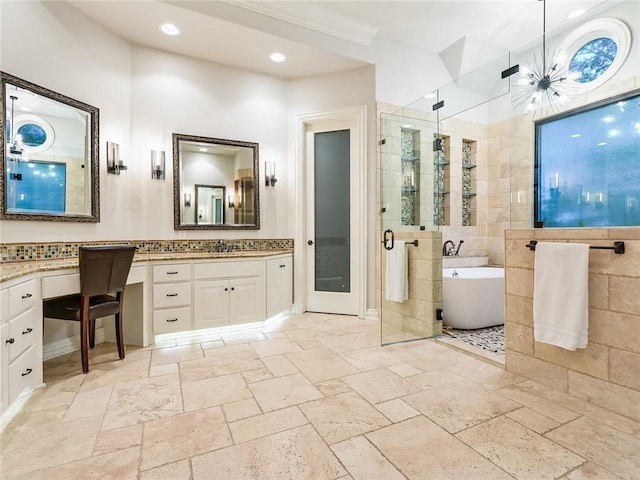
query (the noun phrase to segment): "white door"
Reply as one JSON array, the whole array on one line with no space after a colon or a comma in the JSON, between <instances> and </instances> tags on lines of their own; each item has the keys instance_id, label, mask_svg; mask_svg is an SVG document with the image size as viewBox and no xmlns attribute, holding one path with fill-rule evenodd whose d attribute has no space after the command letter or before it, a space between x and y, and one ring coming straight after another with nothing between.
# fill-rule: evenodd
<instances>
[{"instance_id":1,"label":"white door","mask_svg":"<svg viewBox=\"0 0 640 480\"><path fill-rule=\"evenodd\" d=\"M359 177L360 134L356 120L345 120L336 122L308 125L306 129L306 190L306 246L306 259L307 311L359 315L360 285L360 251L365 246L360 244L359 218L361 209L359 198Z\"/></svg>"}]
</instances>

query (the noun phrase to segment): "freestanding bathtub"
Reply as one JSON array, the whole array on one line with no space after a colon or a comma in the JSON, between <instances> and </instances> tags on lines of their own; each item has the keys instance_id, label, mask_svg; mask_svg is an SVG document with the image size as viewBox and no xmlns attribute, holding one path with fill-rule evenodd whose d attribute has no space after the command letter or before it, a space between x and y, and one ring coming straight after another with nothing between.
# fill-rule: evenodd
<instances>
[{"instance_id":1,"label":"freestanding bathtub","mask_svg":"<svg viewBox=\"0 0 640 480\"><path fill-rule=\"evenodd\" d=\"M476 329L504 324L504 269L499 267L475 267L471 268L443 268L443 324L458 329Z\"/></svg>"}]
</instances>

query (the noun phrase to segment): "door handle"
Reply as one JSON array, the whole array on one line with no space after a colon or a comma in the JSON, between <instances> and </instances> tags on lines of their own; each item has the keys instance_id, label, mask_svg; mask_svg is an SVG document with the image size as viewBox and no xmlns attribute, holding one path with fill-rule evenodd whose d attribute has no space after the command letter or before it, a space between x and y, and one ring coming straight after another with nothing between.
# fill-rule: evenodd
<instances>
[{"instance_id":1,"label":"door handle","mask_svg":"<svg viewBox=\"0 0 640 480\"><path fill-rule=\"evenodd\" d=\"M314 241L313 243L313 240L308 240L307 244L311 246L312 244L313 246Z\"/></svg>"}]
</instances>

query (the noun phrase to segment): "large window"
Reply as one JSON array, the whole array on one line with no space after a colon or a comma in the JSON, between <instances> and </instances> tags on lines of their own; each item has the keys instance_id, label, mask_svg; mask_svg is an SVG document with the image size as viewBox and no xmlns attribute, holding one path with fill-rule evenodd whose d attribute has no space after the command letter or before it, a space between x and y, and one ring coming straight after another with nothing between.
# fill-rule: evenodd
<instances>
[{"instance_id":1,"label":"large window","mask_svg":"<svg viewBox=\"0 0 640 480\"><path fill-rule=\"evenodd\" d=\"M584 227L640 225L640 91L633 92L556 116L536 122L535 133L535 227Z\"/></svg>"}]
</instances>

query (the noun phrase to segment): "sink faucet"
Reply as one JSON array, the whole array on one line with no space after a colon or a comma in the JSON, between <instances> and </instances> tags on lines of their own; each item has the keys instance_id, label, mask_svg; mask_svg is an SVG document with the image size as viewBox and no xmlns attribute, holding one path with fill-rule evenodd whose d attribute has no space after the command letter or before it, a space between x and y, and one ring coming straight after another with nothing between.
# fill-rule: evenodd
<instances>
[{"instance_id":1,"label":"sink faucet","mask_svg":"<svg viewBox=\"0 0 640 480\"><path fill-rule=\"evenodd\" d=\"M443 246L443 250L442 252L443 256L452 256L454 255L455 245L453 241L449 240L448 240L444 242ZM449 245L450 243L450 247L446 247Z\"/></svg>"}]
</instances>

